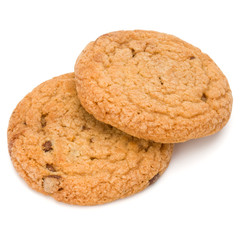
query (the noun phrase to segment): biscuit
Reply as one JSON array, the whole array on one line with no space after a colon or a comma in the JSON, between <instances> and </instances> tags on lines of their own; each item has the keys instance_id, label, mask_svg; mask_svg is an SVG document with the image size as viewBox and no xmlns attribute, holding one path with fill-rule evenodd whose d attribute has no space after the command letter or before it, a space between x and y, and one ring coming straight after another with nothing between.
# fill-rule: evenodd
<instances>
[{"instance_id":1,"label":"biscuit","mask_svg":"<svg viewBox=\"0 0 240 240\"><path fill-rule=\"evenodd\" d=\"M75 66L75 71L77 82L77 89L82 106L97 119L113 126L133 136L162 143L181 142L210 135L215 133L225 126L230 116L232 105L232 96L227 79L218 67L209 56L203 53L197 48L171 35L150 31L135 30L137 31L122 31L114 32L100 36L96 41L89 44L78 57Z\"/></svg>"},{"instance_id":2,"label":"biscuit","mask_svg":"<svg viewBox=\"0 0 240 240\"><path fill-rule=\"evenodd\" d=\"M83 109L77 96L75 85L74 74L72 73L54 78L39 85L18 104L10 119L8 131L8 140L9 152L14 166L30 187L44 194L49 195L59 201L71 204L86 205L92 205L105 203L134 194L142 190L152 183L162 174L169 164L173 146L172 144L161 144L135 138L97 120Z\"/></svg>"}]
</instances>

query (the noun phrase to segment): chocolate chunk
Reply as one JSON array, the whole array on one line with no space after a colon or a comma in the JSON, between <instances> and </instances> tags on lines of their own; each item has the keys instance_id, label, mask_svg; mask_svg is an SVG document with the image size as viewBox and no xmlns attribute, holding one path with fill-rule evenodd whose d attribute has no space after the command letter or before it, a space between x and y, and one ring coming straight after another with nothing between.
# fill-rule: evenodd
<instances>
[{"instance_id":1,"label":"chocolate chunk","mask_svg":"<svg viewBox=\"0 0 240 240\"><path fill-rule=\"evenodd\" d=\"M8 147L9 153L11 156L11 151L15 141L20 137L18 136L21 136L23 132L24 131L20 132L16 134L13 135L9 140Z\"/></svg>"},{"instance_id":2,"label":"chocolate chunk","mask_svg":"<svg viewBox=\"0 0 240 240\"><path fill-rule=\"evenodd\" d=\"M49 175L44 178L53 178L60 179L62 177L58 175Z\"/></svg>"},{"instance_id":3,"label":"chocolate chunk","mask_svg":"<svg viewBox=\"0 0 240 240\"><path fill-rule=\"evenodd\" d=\"M201 99L202 101L206 102L207 100L207 95L206 97L205 93L203 93Z\"/></svg>"},{"instance_id":4,"label":"chocolate chunk","mask_svg":"<svg viewBox=\"0 0 240 240\"><path fill-rule=\"evenodd\" d=\"M52 172L56 172L55 167L54 169L53 165L47 163L46 166L47 169Z\"/></svg>"},{"instance_id":5,"label":"chocolate chunk","mask_svg":"<svg viewBox=\"0 0 240 240\"><path fill-rule=\"evenodd\" d=\"M137 52L133 49L131 49L132 53L132 57L135 57L136 53Z\"/></svg>"},{"instance_id":6,"label":"chocolate chunk","mask_svg":"<svg viewBox=\"0 0 240 240\"><path fill-rule=\"evenodd\" d=\"M47 152L53 150L51 141L46 141L42 146L44 151Z\"/></svg>"},{"instance_id":7,"label":"chocolate chunk","mask_svg":"<svg viewBox=\"0 0 240 240\"><path fill-rule=\"evenodd\" d=\"M163 82L160 76L159 79L162 86L163 84Z\"/></svg>"},{"instance_id":8,"label":"chocolate chunk","mask_svg":"<svg viewBox=\"0 0 240 240\"><path fill-rule=\"evenodd\" d=\"M46 121L46 116L49 114L43 114L41 117L41 126L44 128L46 126L47 122Z\"/></svg>"},{"instance_id":9,"label":"chocolate chunk","mask_svg":"<svg viewBox=\"0 0 240 240\"><path fill-rule=\"evenodd\" d=\"M85 125L83 125L81 130L84 131L85 130L89 130L91 128L89 128Z\"/></svg>"},{"instance_id":10,"label":"chocolate chunk","mask_svg":"<svg viewBox=\"0 0 240 240\"><path fill-rule=\"evenodd\" d=\"M154 183L159 179L160 175L159 173L157 174L156 174L153 178L149 180L149 185L150 185Z\"/></svg>"},{"instance_id":11,"label":"chocolate chunk","mask_svg":"<svg viewBox=\"0 0 240 240\"><path fill-rule=\"evenodd\" d=\"M195 59L195 56L190 56L189 60L190 59L191 60Z\"/></svg>"}]
</instances>

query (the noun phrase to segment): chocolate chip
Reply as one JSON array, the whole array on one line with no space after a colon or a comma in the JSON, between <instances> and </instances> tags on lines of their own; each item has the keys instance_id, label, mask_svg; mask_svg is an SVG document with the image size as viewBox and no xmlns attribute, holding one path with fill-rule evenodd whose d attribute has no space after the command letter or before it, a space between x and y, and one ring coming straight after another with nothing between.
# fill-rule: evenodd
<instances>
[{"instance_id":1,"label":"chocolate chip","mask_svg":"<svg viewBox=\"0 0 240 240\"><path fill-rule=\"evenodd\" d=\"M158 180L160 176L159 174L160 173L156 174L153 178L149 180L149 185L153 184L154 183Z\"/></svg>"},{"instance_id":2,"label":"chocolate chip","mask_svg":"<svg viewBox=\"0 0 240 240\"><path fill-rule=\"evenodd\" d=\"M25 120L23 123L25 126L27 125Z\"/></svg>"},{"instance_id":3,"label":"chocolate chip","mask_svg":"<svg viewBox=\"0 0 240 240\"><path fill-rule=\"evenodd\" d=\"M95 160L97 158L91 157L90 156L90 160Z\"/></svg>"},{"instance_id":4,"label":"chocolate chip","mask_svg":"<svg viewBox=\"0 0 240 240\"><path fill-rule=\"evenodd\" d=\"M189 60L190 59L191 60L195 59L195 56L190 56Z\"/></svg>"},{"instance_id":5,"label":"chocolate chip","mask_svg":"<svg viewBox=\"0 0 240 240\"><path fill-rule=\"evenodd\" d=\"M42 114L41 119L41 125L43 129L46 125L47 123L46 120L46 116L49 114Z\"/></svg>"},{"instance_id":6,"label":"chocolate chip","mask_svg":"<svg viewBox=\"0 0 240 240\"><path fill-rule=\"evenodd\" d=\"M90 138L89 142L90 140L90 143L93 143L94 142L94 138Z\"/></svg>"},{"instance_id":7,"label":"chocolate chip","mask_svg":"<svg viewBox=\"0 0 240 240\"><path fill-rule=\"evenodd\" d=\"M201 99L202 101L206 102L207 101L207 97L205 93L203 93Z\"/></svg>"},{"instance_id":8,"label":"chocolate chip","mask_svg":"<svg viewBox=\"0 0 240 240\"><path fill-rule=\"evenodd\" d=\"M13 136L9 141L8 146L9 153L11 156L11 151L14 144L15 140L17 140L21 134L22 133L18 133L14 135Z\"/></svg>"},{"instance_id":9,"label":"chocolate chip","mask_svg":"<svg viewBox=\"0 0 240 240\"><path fill-rule=\"evenodd\" d=\"M52 172L56 172L55 167L54 169L53 165L47 163L46 166L47 169Z\"/></svg>"},{"instance_id":10,"label":"chocolate chip","mask_svg":"<svg viewBox=\"0 0 240 240\"><path fill-rule=\"evenodd\" d=\"M59 188L58 191L62 191L63 189L64 188Z\"/></svg>"},{"instance_id":11,"label":"chocolate chip","mask_svg":"<svg viewBox=\"0 0 240 240\"><path fill-rule=\"evenodd\" d=\"M42 146L44 151L47 152L53 150L51 141L46 141Z\"/></svg>"},{"instance_id":12,"label":"chocolate chip","mask_svg":"<svg viewBox=\"0 0 240 240\"><path fill-rule=\"evenodd\" d=\"M85 130L89 130L91 128L89 128L85 125L83 125L81 130L84 131Z\"/></svg>"},{"instance_id":13,"label":"chocolate chip","mask_svg":"<svg viewBox=\"0 0 240 240\"><path fill-rule=\"evenodd\" d=\"M160 81L161 85L163 85L163 82L161 78L162 77L158 77Z\"/></svg>"},{"instance_id":14,"label":"chocolate chip","mask_svg":"<svg viewBox=\"0 0 240 240\"><path fill-rule=\"evenodd\" d=\"M43 178L54 178L58 179L63 178L61 176L57 175L49 175Z\"/></svg>"},{"instance_id":15,"label":"chocolate chip","mask_svg":"<svg viewBox=\"0 0 240 240\"><path fill-rule=\"evenodd\" d=\"M133 49L131 49L132 53L132 57L135 57L136 53L137 52Z\"/></svg>"}]
</instances>

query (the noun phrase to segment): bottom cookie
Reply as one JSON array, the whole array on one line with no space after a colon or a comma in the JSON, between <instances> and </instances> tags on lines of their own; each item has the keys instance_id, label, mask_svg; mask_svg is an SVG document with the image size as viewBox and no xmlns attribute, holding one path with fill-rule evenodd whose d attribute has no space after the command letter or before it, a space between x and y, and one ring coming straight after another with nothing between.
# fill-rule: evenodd
<instances>
[{"instance_id":1,"label":"bottom cookie","mask_svg":"<svg viewBox=\"0 0 240 240\"><path fill-rule=\"evenodd\" d=\"M167 167L171 157L173 145L156 143L135 138L97 120L85 111L81 105L76 92L74 74L70 73L52 79L41 84L25 97L17 106L10 119L8 131L8 138L9 152L14 166L17 171L30 187L40 192L51 196L59 201L71 204L84 205L93 205L106 203L129 196L142 190L157 180Z\"/></svg>"}]
</instances>

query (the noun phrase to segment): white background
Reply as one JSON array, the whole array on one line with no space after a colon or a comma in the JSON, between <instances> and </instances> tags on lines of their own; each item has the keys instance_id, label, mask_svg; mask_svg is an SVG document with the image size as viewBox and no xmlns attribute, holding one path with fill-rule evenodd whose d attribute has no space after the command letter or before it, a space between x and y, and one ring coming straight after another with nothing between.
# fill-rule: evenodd
<instances>
[{"instance_id":1,"label":"white background","mask_svg":"<svg viewBox=\"0 0 240 240\"><path fill-rule=\"evenodd\" d=\"M82 1L22 1L0 0L0 7L0 107L0 222L0 239L102 239L236 239L240 240L240 158L239 154L240 118L240 27L239 1L210 1L193 1L175 0L155 1L151 0L123 1L92 1L88 0ZM137 195L105 205L90 207L72 206L58 202L31 190L17 174L12 166L8 153L6 132L10 115L17 103L38 84L55 76L72 71L77 56L89 41L94 40L100 35L108 32L123 29L140 29L153 30L173 34L198 47L211 56L222 70L229 80L234 99L232 116L227 126L216 135L175 145L173 156L169 168L157 183Z\"/></svg>"}]
</instances>

